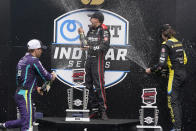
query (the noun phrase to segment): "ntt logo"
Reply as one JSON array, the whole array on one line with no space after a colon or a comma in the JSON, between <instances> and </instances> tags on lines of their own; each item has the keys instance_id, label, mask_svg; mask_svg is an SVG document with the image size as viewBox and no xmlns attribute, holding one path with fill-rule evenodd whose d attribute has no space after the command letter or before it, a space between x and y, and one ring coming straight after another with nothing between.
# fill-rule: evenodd
<instances>
[{"instance_id":1,"label":"ntt logo","mask_svg":"<svg viewBox=\"0 0 196 131\"><path fill-rule=\"evenodd\" d=\"M52 44L52 55L51 59L52 63L52 68L56 73L59 80L63 82L63 83L72 87L76 86L73 80L73 70L84 69L86 57L87 52L80 50L80 42L78 33L77 29L81 26L84 30L86 34L89 29L90 19L87 15L93 13L98 10L88 9L78 9L80 10L75 10L67 13L60 16L54 20L54 40ZM120 82L126 77L128 72L130 72L129 67L129 61L127 58L128 50L129 22L124 18L112 12L105 10L100 10L103 14L105 18L104 24L108 26L111 34L110 47L111 47L106 54L105 59L105 87L108 88L114 86Z\"/></svg>"},{"instance_id":2,"label":"ntt logo","mask_svg":"<svg viewBox=\"0 0 196 131\"><path fill-rule=\"evenodd\" d=\"M67 20L63 22L60 28L60 31L63 38L68 41L77 41L75 40L79 39L79 35L76 35L76 37L71 38L67 36L65 32L63 32L67 30L68 32L72 32L76 31L77 27L77 26L82 27L82 25L79 21L75 20ZM65 26L66 30L64 28Z\"/></svg>"}]
</instances>

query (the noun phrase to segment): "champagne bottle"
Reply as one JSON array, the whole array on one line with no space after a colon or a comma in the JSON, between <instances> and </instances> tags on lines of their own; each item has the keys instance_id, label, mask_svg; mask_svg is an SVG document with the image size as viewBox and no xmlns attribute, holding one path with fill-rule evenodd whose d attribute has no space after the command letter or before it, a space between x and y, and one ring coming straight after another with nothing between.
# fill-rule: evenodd
<instances>
[{"instance_id":1,"label":"champagne bottle","mask_svg":"<svg viewBox=\"0 0 196 131\"><path fill-rule=\"evenodd\" d=\"M20 119L20 114L19 109L20 108L16 107L17 115L17 119Z\"/></svg>"},{"instance_id":2,"label":"champagne bottle","mask_svg":"<svg viewBox=\"0 0 196 131\"><path fill-rule=\"evenodd\" d=\"M83 32L81 33L80 34L80 38L81 44L81 48L84 48L84 46L87 46L87 41L86 41L84 32Z\"/></svg>"}]
</instances>

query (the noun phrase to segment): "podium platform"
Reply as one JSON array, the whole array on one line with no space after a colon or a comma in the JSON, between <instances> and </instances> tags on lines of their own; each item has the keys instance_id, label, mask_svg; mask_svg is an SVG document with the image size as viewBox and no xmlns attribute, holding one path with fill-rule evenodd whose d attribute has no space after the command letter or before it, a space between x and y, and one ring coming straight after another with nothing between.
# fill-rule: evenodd
<instances>
[{"instance_id":1,"label":"podium platform","mask_svg":"<svg viewBox=\"0 0 196 131\"><path fill-rule=\"evenodd\" d=\"M21 129L19 128L14 128L10 129L0 129L0 131L21 131ZM38 126L34 126L33 129L33 131L39 131L38 128Z\"/></svg>"},{"instance_id":2,"label":"podium platform","mask_svg":"<svg viewBox=\"0 0 196 131\"><path fill-rule=\"evenodd\" d=\"M90 122L80 121L65 121L65 118L61 117L46 117L42 119L38 119L39 125L39 131L66 131L64 130L71 131L136 131L136 125L140 124L139 123L139 120L135 119L117 119L99 120L90 120Z\"/></svg>"},{"instance_id":3,"label":"podium platform","mask_svg":"<svg viewBox=\"0 0 196 131\"><path fill-rule=\"evenodd\" d=\"M18 128L14 128L12 129L0 129L0 131L22 131Z\"/></svg>"},{"instance_id":4,"label":"podium platform","mask_svg":"<svg viewBox=\"0 0 196 131\"><path fill-rule=\"evenodd\" d=\"M161 126L147 126L137 125L137 131L163 131L163 130Z\"/></svg>"}]
</instances>

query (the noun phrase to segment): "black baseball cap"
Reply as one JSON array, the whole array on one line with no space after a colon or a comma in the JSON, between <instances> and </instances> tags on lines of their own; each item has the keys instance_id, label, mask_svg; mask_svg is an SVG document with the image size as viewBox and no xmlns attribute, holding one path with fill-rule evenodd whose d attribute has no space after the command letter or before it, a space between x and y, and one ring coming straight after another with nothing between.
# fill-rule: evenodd
<instances>
[{"instance_id":1,"label":"black baseball cap","mask_svg":"<svg viewBox=\"0 0 196 131\"><path fill-rule=\"evenodd\" d=\"M103 24L104 18L104 16L101 12L97 11L96 12L92 14L88 14L89 17L93 18L97 18L101 24L102 22Z\"/></svg>"},{"instance_id":2,"label":"black baseball cap","mask_svg":"<svg viewBox=\"0 0 196 131\"><path fill-rule=\"evenodd\" d=\"M163 32L167 30L167 29L171 29L172 28L170 24L163 24L161 27L161 32Z\"/></svg>"}]
</instances>

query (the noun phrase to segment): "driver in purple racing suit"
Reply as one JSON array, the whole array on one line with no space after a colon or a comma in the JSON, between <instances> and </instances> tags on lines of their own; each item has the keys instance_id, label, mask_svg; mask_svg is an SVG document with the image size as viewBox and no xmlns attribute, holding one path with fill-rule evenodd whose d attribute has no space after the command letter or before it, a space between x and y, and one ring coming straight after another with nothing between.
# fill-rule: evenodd
<instances>
[{"instance_id":1,"label":"driver in purple racing suit","mask_svg":"<svg viewBox=\"0 0 196 131\"><path fill-rule=\"evenodd\" d=\"M37 87L37 76L39 76L45 81L53 81L56 77L55 73L50 73L44 68L39 60L39 56L40 57L42 53L42 49L47 49L45 48L47 47L42 45L41 41L37 40L38 39L34 39L29 41L27 45L28 47L28 53L24 54L26 55L20 59L16 68L16 81L17 87L16 92L14 97L18 108L20 113L20 119L8 121L4 123L0 123L0 128L21 128L21 131L32 131L33 114L32 99L32 92L37 89L38 93L42 95L41 87Z\"/></svg>"}]
</instances>

